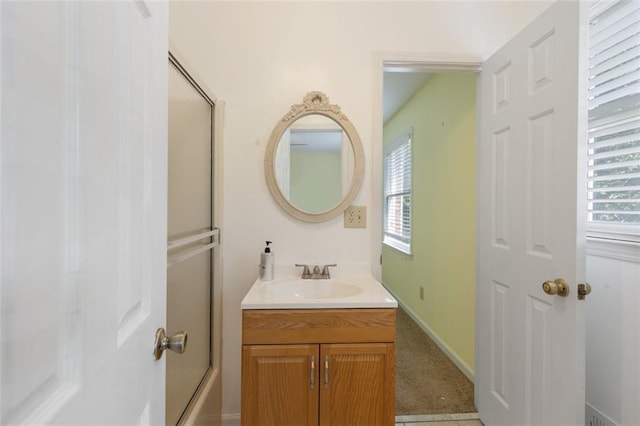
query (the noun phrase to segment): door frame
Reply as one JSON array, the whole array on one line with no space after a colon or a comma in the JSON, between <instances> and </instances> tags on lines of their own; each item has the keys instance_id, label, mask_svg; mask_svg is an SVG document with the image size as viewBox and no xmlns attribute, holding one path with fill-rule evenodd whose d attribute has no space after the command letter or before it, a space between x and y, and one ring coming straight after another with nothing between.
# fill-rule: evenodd
<instances>
[{"instance_id":1,"label":"door frame","mask_svg":"<svg viewBox=\"0 0 640 426\"><path fill-rule=\"evenodd\" d=\"M180 424L220 424L222 408L222 328L223 260L224 246L219 235L219 245L213 249L211 258L213 271L211 294L211 345L210 352L212 359L211 365L193 397L186 408L180 420ZM213 139L212 154L213 158L212 171L212 211L213 217L212 224L214 228L223 229L223 143L224 101L218 98L201 77L193 70L197 69L190 63L173 42L169 40L168 60L175 64L187 78L193 82L214 105L214 115L212 119L212 133Z\"/></svg>"}]
</instances>

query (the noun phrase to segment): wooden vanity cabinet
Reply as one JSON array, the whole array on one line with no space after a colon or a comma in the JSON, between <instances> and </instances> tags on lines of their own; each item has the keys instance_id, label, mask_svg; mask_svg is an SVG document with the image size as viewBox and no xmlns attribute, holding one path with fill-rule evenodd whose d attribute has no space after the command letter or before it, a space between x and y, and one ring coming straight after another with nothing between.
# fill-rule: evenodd
<instances>
[{"instance_id":1,"label":"wooden vanity cabinet","mask_svg":"<svg viewBox=\"0 0 640 426\"><path fill-rule=\"evenodd\" d=\"M242 387L242 407L241 422L243 426L256 425L393 425L395 420L395 308L372 309L272 310L243 310Z\"/></svg>"}]
</instances>

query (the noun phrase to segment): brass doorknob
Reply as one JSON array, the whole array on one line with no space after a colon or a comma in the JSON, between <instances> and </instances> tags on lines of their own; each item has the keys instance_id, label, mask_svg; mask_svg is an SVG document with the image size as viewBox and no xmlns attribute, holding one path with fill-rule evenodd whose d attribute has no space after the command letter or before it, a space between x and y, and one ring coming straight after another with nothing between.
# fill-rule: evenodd
<instances>
[{"instance_id":1,"label":"brass doorknob","mask_svg":"<svg viewBox=\"0 0 640 426\"><path fill-rule=\"evenodd\" d=\"M187 344L187 333L183 331L180 331L167 338L164 328L160 328L156 331L153 354L155 360L159 360L167 349L180 354L185 352Z\"/></svg>"},{"instance_id":2,"label":"brass doorknob","mask_svg":"<svg viewBox=\"0 0 640 426\"><path fill-rule=\"evenodd\" d=\"M569 292L569 287L564 279L559 278L552 281L545 281L542 285L544 292L550 295L557 295L563 297L568 296Z\"/></svg>"},{"instance_id":3,"label":"brass doorknob","mask_svg":"<svg viewBox=\"0 0 640 426\"><path fill-rule=\"evenodd\" d=\"M579 284L578 285L578 300L584 300L586 296L587 295L591 293L591 286L587 283L581 283Z\"/></svg>"}]
</instances>

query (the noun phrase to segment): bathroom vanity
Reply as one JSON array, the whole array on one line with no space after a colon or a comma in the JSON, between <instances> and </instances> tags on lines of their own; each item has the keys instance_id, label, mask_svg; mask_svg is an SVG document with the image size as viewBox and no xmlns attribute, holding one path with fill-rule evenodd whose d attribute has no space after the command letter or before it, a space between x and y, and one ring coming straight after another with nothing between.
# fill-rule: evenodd
<instances>
[{"instance_id":1,"label":"bathroom vanity","mask_svg":"<svg viewBox=\"0 0 640 426\"><path fill-rule=\"evenodd\" d=\"M293 276L280 277L270 282L256 281L242 303L242 400L241 425L393 425L395 416L395 311L398 303L373 277L366 275L347 275L325 280L303 280Z\"/></svg>"},{"instance_id":2,"label":"bathroom vanity","mask_svg":"<svg viewBox=\"0 0 640 426\"><path fill-rule=\"evenodd\" d=\"M242 376L241 423L246 426L253 425L295 426L304 425L393 425L395 416L395 325L397 302L369 272L369 267L340 268L337 277L329 278L329 265L315 267L312 274L308 266L303 265L302 278L300 272L278 275L271 281L256 281L242 302ZM312 223L322 223L340 216L357 196L364 177L364 151L357 130L338 105L332 104L323 92L315 91L306 94L301 104L295 104L276 124L269 139L265 156L265 178L274 199L284 212L301 221ZM326 185L321 192L314 186L298 193L292 190L291 179L298 179L298 171L308 172L308 164L322 164L319 175L304 175L304 182L313 179ZM329 153L332 160L320 156L320 152ZM294 161L305 158L305 167ZM331 194L326 200L318 194ZM311 199L301 195L314 194Z\"/></svg>"}]
</instances>

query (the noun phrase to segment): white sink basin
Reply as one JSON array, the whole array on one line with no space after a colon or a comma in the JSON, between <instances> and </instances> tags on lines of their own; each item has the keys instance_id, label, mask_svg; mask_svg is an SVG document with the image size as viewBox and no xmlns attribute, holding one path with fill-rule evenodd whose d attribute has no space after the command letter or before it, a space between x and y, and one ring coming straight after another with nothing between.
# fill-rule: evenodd
<instances>
[{"instance_id":1,"label":"white sink basin","mask_svg":"<svg viewBox=\"0 0 640 426\"><path fill-rule=\"evenodd\" d=\"M297 281L284 283L272 286L271 290L274 296L291 296L302 299L332 299L352 297L362 292L362 288L352 284L341 282L322 280L301 280Z\"/></svg>"},{"instance_id":2,"label":"white sink basin","mask_svg":"<svg viewBox=\"0 0 640 426\"><path fill-rule=\"evenodd\" d=\"M262 281L257 279L241 303L242 309L304 309L397 307L397 303L381 284L369 274L362 273L356 274L341 274L328 279L301 279L299 275L279 274L271 281Z\"/></svg>"}]
</instances>

